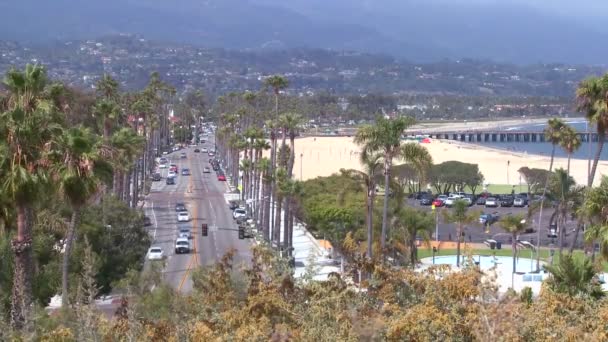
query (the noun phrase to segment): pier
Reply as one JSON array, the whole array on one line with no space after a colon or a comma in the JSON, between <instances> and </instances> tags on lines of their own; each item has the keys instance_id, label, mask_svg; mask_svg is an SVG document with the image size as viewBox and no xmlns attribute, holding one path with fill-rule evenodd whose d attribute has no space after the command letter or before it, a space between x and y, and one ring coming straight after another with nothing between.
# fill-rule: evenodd
<instances>
[{"instance_id":1,"label":"pier","mask_svg":"<svg viewBox=\"0 0 608 342\"><path fill-rule=\"evenodd\" d=\"M512 142L533 143L537 142L541 143L545 143L545 136L543 132L523 132L489 131L485 132L479 131L470 131L468 132L439 132L435 133L417 132L408 132L407 136L425 136L432 139L451 140L465 142L503 142L507 143ZM582 142L588 142L590 138L592 143L598 141L598 133L577 133Z\"/></svg>"}]
</instances>

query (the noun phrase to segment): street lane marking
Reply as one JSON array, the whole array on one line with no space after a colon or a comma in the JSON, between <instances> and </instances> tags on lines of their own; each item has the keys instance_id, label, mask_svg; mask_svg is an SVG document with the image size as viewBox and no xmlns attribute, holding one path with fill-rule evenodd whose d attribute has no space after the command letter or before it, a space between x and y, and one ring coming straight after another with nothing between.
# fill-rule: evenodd
<instances>
[{"instance_id":1,"label":"street lane marking","mask_svg":"<svg viewBox=\"0 0 608 342\"><path fill-rule=\"evenodd\" d=\"M154 220L154 224L155 228L153 234L153 239L155 242L156 238L156 237L158 226L157 218L156 217L154 207L154 203L152 200L151 204L151 208L152 214Z\"/></svg>"},{"instance_id":2,"label":"street lane marking","mask_svg":"<svg viewBox=\"0 0 608 342\"><path fill-rule=\"evenodd\" d=\"M192 210L192 229L193 243L192 254L188 265L183 275L179 286L178 291L181 291L182 288L192 269L194 261L198 267L199 265L198 254L198 250L196 242L196 223L197 211L196 198L194 198L194 202ZM192 189L193 178L194 177L190 176L188 189L184 196L190 199L191 195L187 195L192 192L188 190ZM188 157L188 163L191 170L192 168L191 159Z\"/></svg>"}]
</instances>

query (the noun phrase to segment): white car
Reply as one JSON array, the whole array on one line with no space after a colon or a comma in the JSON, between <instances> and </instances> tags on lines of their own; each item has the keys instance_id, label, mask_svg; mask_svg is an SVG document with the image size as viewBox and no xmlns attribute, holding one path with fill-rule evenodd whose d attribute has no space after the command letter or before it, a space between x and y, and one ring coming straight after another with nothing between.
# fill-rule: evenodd
<instances>
[{"instance_id":1,"label":"white car","mask_svg":"<svg viewBox=\"0 0 608 342\"><path fill-rule=\"evenodd\" d=\"M166 164L160 164L159 167L161 169L165 169L169 166Z\"/></svg>"},{"instance_id":2,"label":"white car","mask_svg":"<svg viewBox=\"0 0 608 342\"><path fill-rule=\"evenodd\" d=\"M190 252L190 244L187 238L183 238L179 237L181 238L176 239L175 248L175 254L180 254L184 253L186 254Z\"/></svg>"},{"instance_id":3,"label":"white car","mask_svg":"<svg viewBox=\"0 0 608 342\"><path fill-rule=\"evenodd\" d=\"M485 207L496 207L498 206L498 202L497 198L493 197L488 197L487 199L486 197Z\"/></svg>"},{"instance_id":4,"label":"white car","mask_svg":"<svg viewBox=\"0 0 608 342\"><path fill-rule=\"evenodd\" d=\"M176 172L173 171L169 171L167 176L168 178L172 178L177 176Z\"/></svg>"},{"instance_id":5,"label":"white car","mask_svg":"<svg viewBox=\"0 0 608 342\"><path fill-rule=\"evenodd\" d=\"M208 149L206 148L202 148L201 151L203 153L208 153Z\"/></svg>"},{"instance_id":6,"label":"white car","mask_svg":"<svg viewBox=\"0 0 608 342\"><path fill-rule=\"evenodd\" d=\"M190 214L186 211L181 211L183 212L179 212L177 216L177 221L180 222L188 222L190 220L189 215Z\"/></svg>"},{"instance_id":7,"label":"white car","mask_svg":"<svg viewBox=\"0 0 608 342\"><path fill-rule=\"evenodd\" d=\"M210 168L208 167L204 167L203 169L203 173L210 173Z\"/></svg>"},{"instance_id":8,"label":"white car","mask_svg":"<svg viewBox=\"0 0 608 342\"><path fill-rule=\"evenodd\" d=\"M451 207L458 198L456 197L450 196L449 198L448 196L444 202L444 203L446 207Z\"/></svg>"},{"instance_id":9,"label":"white car","mask_svg":"<svg viewBox=\"0 0 608 342\"><path fill-rule=\"evenodd\" d=\"M162 260L164 256L164 254L162 248L156 246L152 246L154 247L149 248L148 253L148 260Z\"/></svg>"},{"instance_id":10,"label":"white car","mask_svg":"<svg viewBox=\"0 0 608 342\"><path fill-rule=\"evenodd\" d=\"M236 219L238 218L247 216L246 215L246 210L243 208L236 208L233 213L233 219L237 220Z\"/></svg>"}]
</instances>

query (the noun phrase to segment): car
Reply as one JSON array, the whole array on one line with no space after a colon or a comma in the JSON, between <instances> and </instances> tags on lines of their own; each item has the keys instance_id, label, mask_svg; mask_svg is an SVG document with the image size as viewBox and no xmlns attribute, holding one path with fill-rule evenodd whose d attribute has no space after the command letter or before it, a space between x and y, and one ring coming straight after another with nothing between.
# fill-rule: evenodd
<instances>
[{"instance_id":1,"label":"car","mask_svg":"<svg viewBox=\"0 0 608 342\"><path fill-rule=\"evenodd\" d=\"M204 167L203 169L203 173L210 173L211 171L209 167Z\"/></svg>"},{"instance_id":2,"label":"car","mask_svg":"<svg viewBox=\"0 0 608 342\"><path fill-rule=\"evenodd\" d=\"M460 200L462 200L466 202L468 207L473 205L473 198L468 195L464 195L466 196L460 198Z\"/></svg>"},{"instance_id":3,"label":"car","mask_svg":"<svg viewBox=\"0 0 608 342\"><path fill-rule=\"evenodd\" d=\"M180 222L187 222L190 220L189 213L186 211L179 211L177 215L177 221Z\"/></svg>"},{"instance_id":4,"label":"car","mask_svg":"<svg viewBox=\"0 0 608 342\"><path fill-rule=\"evenodd\" d=\"M476 201L476 204L479 205L485 205L486 201L486 197L480 196L479 196Z\"/></svg>"},{"instance_id":5,"label":"car","mask_svg":"<svg viewBox=\"0 0 608 342\"><path fill-rule=\"evenodd\" d=\"M150 217L146 216L144 216L143 221L144 226L148 226L152 225L152 223Z\"/></svg>"},{"instance_id":6,"label":"car","mask_svg":"<svg viewBox=\"0 0 608 342\"><path fill-rule=\"evenodd\" d=\"M161 247L155 246L153 246L149 248L148 253L148 260L162 260L164 257L164 253Z\"/></svg>"},{"instance_id":7,"label":"car","mask_svg":"<svg viewBox=\"0 0 608 342\"><path fill-rule=\"evenodd\" d=\"M187 154L183 152L181 153L180 154L180 158L183 159L187 159Z\"/></svg>"},{"instance_id":8,"label":"car","mask_svg":"<svg viewBox=\"0 0 608 342\"><path fill-rule=\"evenodd\" d=\"M175 254L188 254L190 251L190 244L188 239L186 238L181 238L181 237L176 239L175 246Z\"/></svg>"},{"instance_id":9,"label":"car","mask_svg":"<svg viewBox=\"0 0 608 342\"><path fill-rule=\"evenodd\" d=\"M450 207L453 206L454 202L460 198L456 197L450 196L445 201L445 205L446 207Z\"/></svg>"},{"instance_id":10,"label":"car","mask_svg":"<svg viewBox=\"0 0 608 342\"><path fill-rule=\"evenodd\" d=\"M180 228L178 232L178 237L183 237L188 239L192 239L192 235L190 229L188 228Z\"/></svg>"},{"instance_id":11,"label":"car","mask_svg":"<svg viewBox=\"0 0 608 342\"><path fill-rule=\"evenodd\" d=\"M500 200L500 206L503 207L512 207L514 204L514 198L511 196L503 196Z\"/></svg>"},{"instance_id":12,"label":"car","mask_svg":"<svg viewBox=\"0 0 608 342\"><path fill-rule=\"evenodd\" d=\"M234 208L233 215L233 219L235 219L235 220L240 217L246 217L247 215L245 208L239 207L235 209Z\"/></svg>"},{"instance_id":13,"label":"car","mask_svg":"<svg viewBox=\"0 0 608 342\"><path fill-rule=\"evenodd\" d=\"M228 205L230 210L234 210L238 208L240 204L240 202L238 201L232 200L230 201L229 201Z\"/></svg>"},{"instance_id":14,"label":"car","mask_svg":"<svg viewBox=\"0 0 608 342\"><path fill-rule=\"evenodd\" d=\"M190 170L188 168L184 168L183 170L182 168L181 175L184 176L189 176L190 174Z\"/></svg>"},{"instance_id":15,"label":"car","mask_svg":"<svg viewBox=\"0 0 608 342\"><path fill-rule=\"evenodd\" d=\"M217 180L220 181L226 181L226 178L224 174L218 174L217 176Z\"/></svg>"},{"instance_id":16,"label":"car","mask_svg":"<svg viewBox=\"0 0 608 342\"><path fill-rule=\"evenodd\" d=\"M557 238L559 233L559 230L557 224L550 224L547 236L550 238Z\"/></svg>"},{"instance_id":17,"label":"car","mask_svg":"<svg viewBox=\"0 0 608 342\"><path fill-rule=\"evenodd\" d=\"M485 201L485 207L498 207L498 199L495 197L487 197Z\"/></svg>"},{"instance_id":18,"label":"car","mask_svg":"<svg viewBox=\"0 0 608 342\"><path fill-rule=\"evenodd\" d=\"M154 172L152 175L152 181L160 181L162 178L161 174L158 172Z\"/></svg>"},{"instance_id":19,"label":"car","mask_svg":"<svg viewBox=\"0 0 608 342\"><path fill-rule=\"evenodd\" d=\"M161 169L165 169L169 166L166 164L161 163L160 165L159 163L159 168Z\"/></svg>"},{"instance_id":20,"label":"car","mask_svg":"<svg viewBox=\"0 0 608 342\"><path fill-rule=\"evenodd\" d=\"M208 153L208 149L206 148L202 148L201 152L204 153Z\"/></svg>"},{"instance_id":21,"label":"car","mask_svg":"<svg viewBox=\"0 0 608 342\"><path fill-rule=\"evenodd\" d=\"M200 149L199 148L195 148L194 151L196 153L200 153Z\"/></svg>"},{"instance_id":22,"label":"car","mask_svg":"<svg viewBox=\"0 0 608 342\"><path fill-rule=\"evenodd\" d=\"M483 225L491 225L499 220L499 216L496 214L488 214L482 213L479 218L479 223Z\"/></svg>"},{"instance_id":23,"label":"car","mask_svg":"<svg viewBox=\"0 0 608 342\"><path fill-rule=\"evenodd\" d=\"M212 157L215 156L215 152L211 151L210 152L209 150L208 155Z\"/></svg>"},{"instance_id":24,"label":"car","mask_svg":"<svg viewBox=\"0 0 608 342\"><path fill-rule=\"evenodd\" d=\"M184 203L180 202L179 202L175 204L175 211L178 212L187 211L187 209Z\"/></svg>"},{"instance_id":25,"label":"car","mask_svg":"<svg viewBox=\"0 0 608 342\"><path fill-rule=\"evenodd\" d=\"M434 200L435 199L431 196L427 194L426 196L422 196L419 201L420 205L424 205L427 206L432 204Z\"/></svg>"},{"instance_id":26,"label":"car","mask_svg":"<svg viewBox=\"0 0 608 342\"><path fill-rule=\"evenodd\" d=\"M174 185L176 184L175 179L175 177L167 177L166 180L166 185Z\"/></svg>"},{"instance_id":27,"label":"car","mask_svg":"<svg viewBox=\"0 0 608 342\"><path fill-rule=\"evenodd\" d=\"M516 207L524 207L526 204L526 200L524 198L520 197L516 197L513 202L513 206Z\"/></svg>"},{"instance_id":28,"label":"car","mask_svg":"<svg viewBox=\"0 0 608 342\"><path fill-rule=\"evenodd\" d=\"M169 171L167 177L170 178L175 178L177 175L178 174L174 171Z\"/></svg>"},{"instance_id":29,"label":"car","mask_svg":"<svg viewBox=\"0 0 608 342\"><path fill-rule=\"evenodd\" d=\"M445 204L443 199L437 198L433 200L432 205L436 207L443 207L444 205Z\"/></svg>"}]
</instances>

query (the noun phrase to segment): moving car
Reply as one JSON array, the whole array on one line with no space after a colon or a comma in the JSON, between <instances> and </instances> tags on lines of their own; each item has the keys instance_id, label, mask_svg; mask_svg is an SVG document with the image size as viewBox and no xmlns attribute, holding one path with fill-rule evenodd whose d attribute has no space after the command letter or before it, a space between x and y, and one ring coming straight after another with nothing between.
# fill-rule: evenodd
<instances>
[{"instance_id":1,"label":"moving car","mask_svg":"<svg viewBox=\"0 0 608 342\"><path fill-rule=\"evenodd\" d=\"M181 154L180 152L180 157L181 159L185 159L187 158L187 154L183 152Z\"/></svg>"},{"instance_id":2,"label":"moving car","mask_svg":"<svg viewBox=\"0 0 608 342\"><path fill-rule=\"evenodd\" d=\"M485 207L498 207L498 202L497 198L493 197L487 197L485 201Z\"/></svg>"},{"instance_id":3,"label":"moving car","mask_svg":"<svg viewBox=\"0 0 608 342\"><path fill-rule=\"evenodd\" d=\"M196 153L200 153L200 149L199 148L195 148L194 151Z\"/></svg>"},{"instance_id":4,"label":"moving car","mask_svg":"<svg viewBox=\"0 0 608 342\"><path fill-rule=\"evenodd\" d=\"M186 211L179 211L177 215L177 221L180 222L187 222L190 220L189 213Z\"/></svg>"},{"instance_id":5,"label":"moving car","mask_svg":"<svg viewBox=\"0 0 608 342\"><path fill-rule=\"evenodd\" d=\"M167 177L166 180L166 184L169 185L173 185L177 184L175 182L175 177Z\"/></svg>"},{"instance_id":6,"label":"moving car","mask_svg":"<svg viewBox=\"0 0 608 342\"><path fill-rule=\"evenodd\" d=\"M209 173L211 172L209 167L204 167L203 169L203 173Z\"/></svg>"},{"instance_id":7,"label":"moving car","mask_svg":"<svg viewBox=\"0 0 608 342\"><path fill-rule=\"evenodd\" d=\"M208 155L212 157L215 156L215 152L211 151L210 152L209 150Z\"/></svg>"},{"instance_id":8,"label":"moving car","mask_svg":"<svg viewBox=\"0 0 608 342\"><path fill-rule=\"evenodd\" d=\"M188 254L190 251L190 244L187 238L177 238L175 244L175 254Z\"/></svg>"},{"instance_id":9,"label":"moving car","mask_svg":"<svg viewBox=\"0 0 608 342\"><path fill-rule=\"evenodd\" d=\"M201 152L204 153L208 153L208 149L206 148L202 148Z\"/></svg>"},{"instance_id":10,"label":"moving car","mask_svg":"<svg viewBox=\"0 0 608 342\"><path fill-rule=\"evenodd\" d=\"M152 225L152 223L150 217L146 216L144 216L143 221L144 226L148 226Z\"/></svg>"},{"instance_id":11,"label":"moving car","mask_svg":"<svg viewBox=\"0 0 608 342\"><path fill-rule=\"evenodd\" d=\"M162 169L166 169L168 165L165 163L161 163L160 165L159 163L159 168Z\"/></svg>"},{"instance_id":12,"label":"moving car","mask_svg":"<svg viewBox=\"0 0 608 342\"><path fill-rule=\"evenodd\" d=\"M499 220L499 216L496 213L492 214L486 214L482 213L480 216L479 221L480 224L485 225L491 225Z\"/></svg>"},{"instance_id":13,"label":"moving car","mask_svg":"<svg viewBox=\"0 0 608 342\"><path fill-rule=\"evenodd\" d=\"M183 170L182 168L181 175L184 176L189 176L190 174L190 170L186 168L184 168Z\"/></svg>"},{"instance_id":14,"label":"moving car","mask_svg":"<svg viewBox=\"0 0 608 342\"><path fill-rule=\"evenodd\" d=\"M178 168L176 164L170 164L170 166L169 170L174 172L178 172Z\"/></svg>"},{"instance_id":15,"label":"moving car","mask_svg":"<svg viewBox=\"0 0 608 342\"><path fill-rule=\"evenodd\" d=\"M226 181L226 178L224 174L218 174L217 177L218 181Z\"/></svg>"},{"instance_id":16,"label":"moving car","mask_svg":"<svg viewBox=\"0 0 608 342\"><path fill-rule=\"evenodd\" d=\"M174 171L169 171L167 177L169 178L173 178L177 176L176 172Z\"/></svg>"},{"instance_id":17,"label":"moving car","mask_svg":"<svg viewBox=\"0 0 608 342\"><path fill-rule=\"evenodd\" d=\"M180 202L181 203L176 203L175 207L175 211L178 212L187 211L185 204Z\"/></svg>"},{"instance_id":18,"label":"moving car","mask_svg":"<svg viewBox=\"0 0 608 342\"><path fill-rule=\"evenodd\" d=\"M153 246L149 248L148 253L148 260L161 260L164 258L164 254L163 249L157 246Z\"/></svg>"},{"instance_id":19,"label":"moving car","mask_svg":"<svg viewBox=\"0 0 608 342\"><path fill-rule=\"evenodd\" d=\"M234 208L233 215L233 219L237 219L240 217L246 217L246 212L245 208L240 207L235 209Z\"/></svg>"},{"instance_id":20,"label":"moving car","mask_svg":"<svg viewBox=\"0 0 608 342\"><path fill-rule=\"evenodd\" d=\"M180 228L178 232L178 237L184 237L182 238L192 239L192 237L191 232L189 228Z\"/></svg>"},{"instance_id":21,"label":"moving car","mask_svg":"<svg viewBox=\"0 0 608 342\"><path fill-rule=\"evenodd\" d=\"M158 172L154 172L156 173L153 173L152 177L152 181L160 181L162 178L161 174Z\"/></svg>"}]
</instances>

